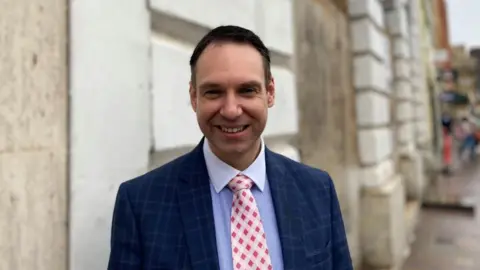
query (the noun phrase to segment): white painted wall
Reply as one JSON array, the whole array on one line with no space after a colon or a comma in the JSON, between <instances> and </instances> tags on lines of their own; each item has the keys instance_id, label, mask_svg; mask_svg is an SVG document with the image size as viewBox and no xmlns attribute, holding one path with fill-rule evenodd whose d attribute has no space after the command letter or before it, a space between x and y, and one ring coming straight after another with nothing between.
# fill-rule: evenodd
<instances>
[{"instance_id":1,"label":"white painted wall","mask_svg":"<svg viewBox=\"0 0 480 270\"><path fill-rule=\"evenodd\" d=\"M171 38L164 35L156 35L151 39L152 49L152 89L154 146L156 151L168 150L180 146L190 146L196 144L201 136L201 132L197 125L197 122L189 100L188 83L190 79L189 59L194 46Z\"/></svg>"},{"instance_id":2,"label":"white painted wall","mask_svg":"<svg viewBox=\"0 0 480 270\"><path fill-rule=\"evenodd\" d=\"M70 213L70 270L95 270L106 269L109 252L109 245L112 208L118 186L121 182L144 172L148 164L150 140L149 61L148 55L149 39L149 16L144 4L140 1L92 0L71 1L71 104L71 149L70 194L71 198Z\"/></svg>"},{"instance_id":3,"label":"white painted wall","mask_svg":"<svg viewBox=\"0 0 480 270\"><path fill-rule=\"evenodd\" d=\"M293 54L292 5L290 0L247 1L221 0L174 1L166 0L152 0L149 5L142 1L85 0L71 2L71 104L71 173L70 240L71 270L105 270L108 262L111 219L116 192L119 184L146 171L150 164L150 148L160 155L167 150L193 147L200 139L201 134L197 126L196 119L188 101L189 58L194 45L183 40L176 40L160 32L154 34L150 28L151 11L148 6L160 13L165 13L201 26L209 28L222 24L236 24L250 28L258 33L273 51L289 56ZM271 110L265 135L272 143L271 148L295 159L299 159L298 151L285 140L298 132L295 80L294 72L284 67L274 66L272 70L277 83L277 98L275 107Z\"/></svg>"}]
</instances>

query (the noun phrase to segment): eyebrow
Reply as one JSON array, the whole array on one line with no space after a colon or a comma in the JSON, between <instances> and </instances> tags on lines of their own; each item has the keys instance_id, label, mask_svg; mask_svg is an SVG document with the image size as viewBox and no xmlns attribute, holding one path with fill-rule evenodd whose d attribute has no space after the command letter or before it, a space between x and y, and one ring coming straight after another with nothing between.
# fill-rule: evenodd
<instances>
[{"instance_id":1,"label":"eyebrow","mask_svg":"<svg viewBox=\"0 0 480 270\"><path fill-rule=\"evenodd\" d=\"M199 89L203 90L208 89L214 89L223 88L223 86L221 84L212 82L206 82L199 85ZM242 83L238 86L239 88L250 87L256 87L260 88L262 84L259 82L255 80L251 80Z\"/></svg>"},{"instance_id":2,"label":"eyebrow","mask_svg":"<svg viewBox=\"0 0 480 270\"><path fill-rule=\"evenodd\" d=\"M223 87L219 84L217 83L207 82L205 83L204 83L200 85L199 84L199 89L207 89L215 88L219 88Z\"/></svg>"},{"instance_id":3,"label":"eyebrow","mask_svg":"<svg viewBox=\"0 0 480 270\"><path fill-rule=\"evenodd\" d=\"M261 87L262 83L254 80L250 80L252 81L248 81L240 84L240 87Z\"/></svg>"}]
</instances>

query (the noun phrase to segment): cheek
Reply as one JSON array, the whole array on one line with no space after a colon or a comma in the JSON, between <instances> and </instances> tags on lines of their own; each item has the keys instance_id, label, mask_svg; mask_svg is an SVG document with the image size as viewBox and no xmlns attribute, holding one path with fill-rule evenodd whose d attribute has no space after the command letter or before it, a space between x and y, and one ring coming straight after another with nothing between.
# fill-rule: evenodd
<instances>
[{"instance_id":1,"label":"cheek","mask_svg":"<svg viewBox=\"0 0 480 270\"><path fill-rule=\"evenodd\" d=\"M197 118L203 121L207 121L214 117L217 113L218 111L217 107L218 107L215 103L207 102L199 102L197 108Z\"/></svg>"},{"instance_id":2,"label":"cheek","mask_svg":"<svg viewBox=\"0 0 480 270\"><path fill-rule=\"evenodd\" d=\"M244 106L244 113L251 117L252 118L256 121L262 122L266 121L268 110L268 109L264 102L260 103L254 105L254 104L249 105L251 106Z\"/></svg>"}]
</instances>

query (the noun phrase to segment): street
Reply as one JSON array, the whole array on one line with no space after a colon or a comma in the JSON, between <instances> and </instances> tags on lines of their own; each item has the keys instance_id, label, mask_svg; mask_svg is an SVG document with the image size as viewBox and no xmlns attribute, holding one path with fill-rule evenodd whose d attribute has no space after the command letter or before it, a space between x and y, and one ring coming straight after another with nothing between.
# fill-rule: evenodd
<instances>
[{"instance_id":1,"label":"street","mask_svg":"<svg viewBox=\"0 0 480 270\"><path fill-rule=\"evenodd\" d=\"M480 205L480 164L472 164L466 168L460 169L452 176L443 178L444 190L448 190L452 193L457 192L462 196L473 198L476 211L472 215L469 211L438 209L422 209L419 225L417 228L416 239L411 248L411 254L404 266L404 270L478 270L480 263L480 216L478 212ZM454 196L457 194L449 194L449 196Z\"/></svg>"}]
</instances>

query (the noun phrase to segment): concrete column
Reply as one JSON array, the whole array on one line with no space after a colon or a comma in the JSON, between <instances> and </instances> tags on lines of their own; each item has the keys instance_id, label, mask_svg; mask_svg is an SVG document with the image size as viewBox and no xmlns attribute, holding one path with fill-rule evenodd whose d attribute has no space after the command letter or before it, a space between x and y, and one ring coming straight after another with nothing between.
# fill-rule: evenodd
<instances>
[{"instance_id":1,"label":"concrete column","mask_svg":"<svg viewBox=\"0 0 480 270\"><path fill-rule=\"evenodd\" d=\"M416 101L416 96L421 94L418 89L420 80L416 77L412 77L412 73L417 74L421 68L419 67L420 61L411 59L418 59L419 51L411 48L418 43L417 34L410 24L410 6L407 1L402 1L392 1L385 9L386 22L388 31L393 47L392 56L394 68L394 100L395 112L393 117L396 130L396 149L398 156L398 168L404 179L406 186L407 198L418 200L422 197L424 181L423 172L423 161L421 156L417 149L416 144L417 130L416 121L419 105Z\"/></svg>"},{"instance_id":2,"label":"concrete column","mask_svg":"<svg viewBox=\"0 0 480 270\"><path fill-rule=\"evenodd\" d=\"M67 196L67 134L68 130L67 117L67 102L68 98L67 83L67 0L32 0L30 1L1 1L0 16L0 196L0 270L67 270Z\"/></svg>"},{"instance_id":3,"label":"concrete column","mask_svg":"<svg viewBox=\"0 0 480 270\"><path fill-rule=\"evenodd\" d=\"M382 3L378 0L349 0L349 6L352 46L354 58L353 60L354 84L356 95L356 111L357 117L359 161L362 166L359 177L362 185L361 200L361 237L363 261L368 267L376 269L396 269L402 262L404 258L406 243L404 215L405 199L402 178L396 172L393 156L394 152L394 127L392 123L392 106L393 90L391 85L392 73L392 64L390 58L390 43L386 33Z\"/></svg>"}]
</instances>

